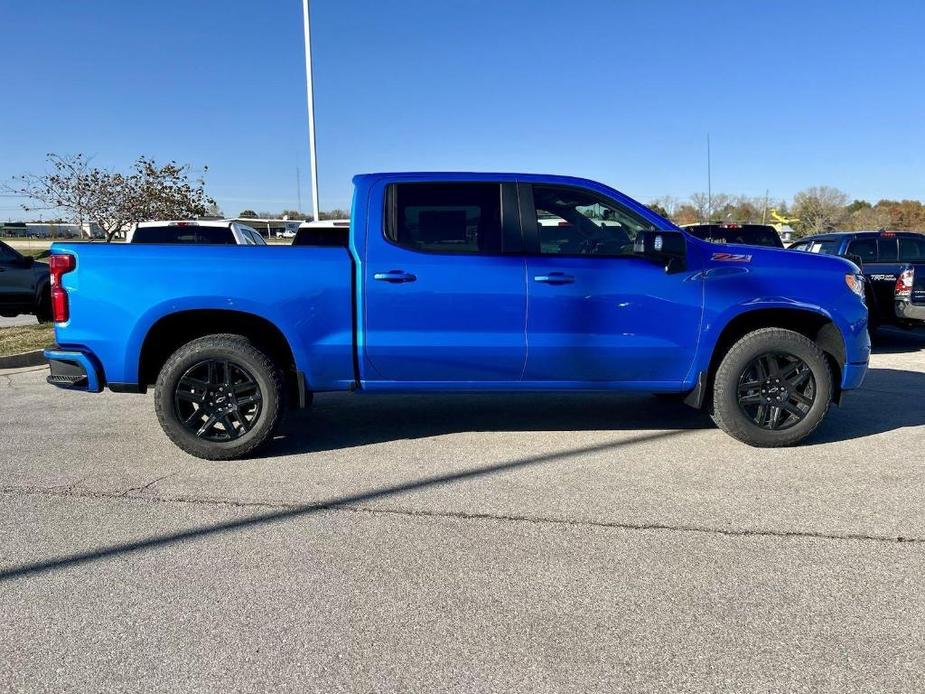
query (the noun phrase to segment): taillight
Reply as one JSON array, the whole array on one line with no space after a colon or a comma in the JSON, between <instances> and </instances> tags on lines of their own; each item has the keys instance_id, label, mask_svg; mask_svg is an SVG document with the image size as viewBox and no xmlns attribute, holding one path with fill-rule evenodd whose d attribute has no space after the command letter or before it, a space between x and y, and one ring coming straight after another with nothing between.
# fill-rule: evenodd
<instances>
[{"instance_id":1,"label":"taillight","mask_svg":"<svg viewBox=\"0 0 925 694\"><path fill-rule=\"evenodd\" d=\"M845 276L845 281L848 287L858 296L863 300L865 299L864 276L856 273L847 273Z\"/></svg>"},{"instance_id":2,"label":"taillight","mask_svg":"<svg viewBox=\"0 0 925 694\"><path fill-rule=\"evenodd\" d=\"M69 318L69 305L67 292L62 285L61 279L64 274L75 269L76 265L76 257L68 254L52 254L49 259L51 304L53 320L58 323L66 322Z\"/></svg>"},{"instance_id":3,"label":"taillight","mask_svg":"<svg viewBox=\"0 0 925 694\"><path fill-rule=\"evenodd\" d=\"M910 268L900 273L897 279L895 287L895 297L911 297L912 289L914 281L914 269Z\"/></svg>"}]
</instances>

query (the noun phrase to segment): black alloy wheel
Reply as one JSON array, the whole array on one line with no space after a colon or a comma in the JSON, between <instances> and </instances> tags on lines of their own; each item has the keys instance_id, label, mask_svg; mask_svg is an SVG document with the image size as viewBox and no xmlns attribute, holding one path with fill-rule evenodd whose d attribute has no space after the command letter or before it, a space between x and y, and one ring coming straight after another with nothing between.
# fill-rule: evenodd
<instances>
[{"instance_id":1,"label":"black alloy wheel","mask_svg":"<svg viewBox=\"0 0 925 694\"><path fill-rule=\"evenodd\" d=\"M174 403L177 415L184 427L201 439L214 442L222 442L234 440L245 434L255 426L261 416L263 395L255 378L244 366L226 359L207 359L197 363L187 370L178 380L174 394Z\"/></svg>"},{"instance_id":2,"label":"black alloy wheel","mask_svg":"<svg viewBox=\"0 0 925 694\"><path fill-rule=\"evenodd\" d=\"M274 360L258 348L246 337L233 334L213 334L197 338L181 346L169 357L160 370L155 388L155 410L163 430L176 445L192 455L208 460L232 460L246 458L271 441L285 408L285 388L281 370Z\"/></svg>"},{"instance_id":3,"label":"black alloy wheel","mask_svg":"<svg viewBox=\"0 0 925 694\"><path fill-rule=\"evenodd\" d=\"M756 426L773 431L789 429L803 421L812 408L815 400L817 389L811 368L800 357L780 352L768 352L760 355L751 360L742 371L738 381L737 400L742 411Z\"/></svg>"},{"instance_id":4,"label":"black alloy wheel","mask_svg":"<svg viewBox=\"0 0 925 694\"><path fill-rule=\"evenodd\" d=\"M710 405L712 418L723 431L744 443L759 447L792 446L808 437L822 422L832 403L839 371L837 363L806 335L786 328L768 327L755 330L744 335L730 347L721 360L713 376L713 393Z\"/></svg>"}]
</instances>

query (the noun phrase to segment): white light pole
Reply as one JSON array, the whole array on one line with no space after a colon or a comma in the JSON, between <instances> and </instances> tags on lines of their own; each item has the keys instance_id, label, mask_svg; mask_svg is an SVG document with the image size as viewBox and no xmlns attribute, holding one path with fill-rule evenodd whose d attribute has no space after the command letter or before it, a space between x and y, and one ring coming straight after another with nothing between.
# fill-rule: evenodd
<instances>
[{"instance_id":1,"label":"white light pole","mask_svg":"<svg viewBox=\"0 0 925 694\"><path fill-rule=\"evenodd\" d=\"M307 101L309 136L310 166L313 212L313 221L319 221L319 204L315 139L312 58L310 32L310 19L309 0L302 0L306 71Z\"/></svg>"}]
</instances>

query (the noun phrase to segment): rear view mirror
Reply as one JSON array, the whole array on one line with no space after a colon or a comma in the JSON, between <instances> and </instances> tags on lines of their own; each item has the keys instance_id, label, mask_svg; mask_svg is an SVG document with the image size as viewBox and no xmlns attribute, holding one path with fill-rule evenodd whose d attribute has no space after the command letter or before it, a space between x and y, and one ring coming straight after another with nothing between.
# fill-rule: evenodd
<instances>
[{"instance_id":1,"label":"rear view mirror","mask_svg":"<svg viewBox=\"0 0 925 694\"><path fill-rule=\"evenodd\" d=\"M641 231L637 236L634 243L634 254L664 265L667 272L682 270L685 266L686 250L686 241L682 232L672 231L656 231Z\"/></svg>"}]
</instances>

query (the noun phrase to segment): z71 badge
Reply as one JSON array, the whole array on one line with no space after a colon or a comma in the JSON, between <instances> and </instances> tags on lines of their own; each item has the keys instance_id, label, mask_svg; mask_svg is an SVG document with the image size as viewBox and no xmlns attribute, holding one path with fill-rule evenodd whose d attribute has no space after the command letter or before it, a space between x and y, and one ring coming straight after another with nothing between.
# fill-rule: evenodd
<instances>
[{"instance_id":1,"label":"z71 badge","mask_svg":"<svg viewBox=\"0 0 925 694\"><path fill-rule=\"evenodd\" d=\"M713 253L711 259L715 261L728 262L739 262L750 263L752 259L751 254L740 254L717 252L718 253Z\"/></svg>"}]
</instances>

